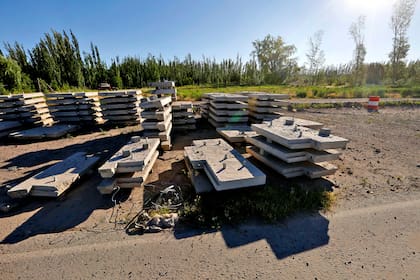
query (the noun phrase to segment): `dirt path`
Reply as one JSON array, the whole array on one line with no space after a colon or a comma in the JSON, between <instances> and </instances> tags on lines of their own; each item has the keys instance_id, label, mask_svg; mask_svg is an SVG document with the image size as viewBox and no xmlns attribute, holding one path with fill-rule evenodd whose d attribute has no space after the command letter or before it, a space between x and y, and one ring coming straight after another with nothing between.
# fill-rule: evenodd
<instances>
[{"instance_id":1,"label":"dirt path","mask_svg":"<svg viewBox=\"0 0 420 280\"><path fill-rule=\"evenodd\" d=\"M290 219L279 225L263 225L249 224L234 228L223 229L215 233L204 233L178 229L173 232L140 236L128 236L121 232L100 233L84 232L68 232L64 234L55 234L47 243L45 238L39 237L23 242L32 244L19 245L11 252L1 252L0 270L4 279L84 279L89 278L112 279L214 279L377 279L418 279L420 258L420 200L384 205L362 209L342 211L336 214L318 215L305 215ZM19 250L19 247L31 247L31 251Z\"/></svg>"}]
</instances>

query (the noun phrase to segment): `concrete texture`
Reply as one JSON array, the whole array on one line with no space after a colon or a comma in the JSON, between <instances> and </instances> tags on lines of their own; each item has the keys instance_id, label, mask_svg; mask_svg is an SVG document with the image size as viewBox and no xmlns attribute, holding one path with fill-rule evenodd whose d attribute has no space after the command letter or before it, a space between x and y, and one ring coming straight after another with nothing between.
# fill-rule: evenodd
<instances>
[{"instance_id":1,"label":"concrete texture","mask_svg":"<svg viewBox=\"0 0 420 280\"><path fill-rule=\"evenodd\" d=\"M185 153L194 169L204 169L214 188L218 191L248 187L253 186L264 185L266 180L265 174L247 160L238 152L222 139L208 139L204 140L193 140L193 146L185 147Z\"/></svg>"},{"instance_id":2,"label":"concrete texture","mask_svg":"<svg viewBox=\"0 0 420 280\"><path fill-rule=\"evenodd\" d=\"M256 124L252 124L251 128L259 134L262 135L271 140L290 149L303 149L312 148L318 150L345 148L348 140L344 138L332 135L325 137L319 136L317 130L293 125L286 125L283 123L274 121L270 123Z\"/></svg>"},{"instance_id":3,"label":"concrete texture","mask_svg":"<svg viewBox=\"0 0 420 280\"><path fill-rule=\"evenodd\" d=\"M114 190L114 189L119 187L122 188L132 188L139 187L143 186L149 175L152 171L152 169L159 155L159 151L155 151L152 156L149 162L143 170L132 173L128 173L120 174L116 177L103 179L97 187L97 190L103 195L107 194L111 194Z\"/></svg>"},{"instance_id":4,"label":"concrete texture","mask_svg":"<svg viewBox=\"0 0 420 280\"><path fill-rule=\"evenodd\" d=\"M55 124L55 125L43 127L38 127L30 129L13 132L9 134L9 138L20 140L27 140L50 139L55 139L64 136L69 133L76 131L79 127L75 125Z\"/></svg>"},{"instance_id":5,"label":"concrete texture","mask_svg":"<svg viewBox=\"0 0 420 280\"><path fill-rule=\"evenodd\" d=\"M153 109L151 108L159 109L163 109L164 107L172 102L172 100L170 96L167 97L155 98L156 99L150 98L145 99L147 98L141 100L140 107L144 109Z\"/></svg>"},{"instance_id":6,"label":"concrete texture","mask_svg":"<svg viewBox=\"0 0 420 280\"><path fill-rule=\"evenodd\" d=\"M229 126L225 127L221 127L216 129L217 132L230 143L241 143L245 142L247 137L248 137L256 136L258 134L256 132L252 130L250 126Z\"/></svg>"},{"instance_id":7,"label":"concrete texture","mask_svg":"<svg viewBox=\"0 0 420 280\"><path fill-rule=\"evenodd\" d=\"M158 88L170 88L175 87L175 82L173 81L162 81L158 82L153 82L149 83L150 88L151 87Z\"/></svg>"},{"instance_id":8,"label":"concrete texture","mask_svg":"<svg viewBox=\"0 0 420 280\"><path fill-rule=\"evenodd\" d=\"M142 110L140 109L139 104L142 97L142 92L139 90L128 90L126 91L121 91L99 92L99 99L104 121L115 124L119 125L123 125L140 124L142 120L140 115Z\"/></svg>"},{"instance_id":9,"label":"concrete texture","mask_svg":"<svg viewBox=\"0 0 420 280\"><path fill-rule=\"evenodd\" d=\"M99 159L99 157L88 157L84 152L78 152L59 162L12 188L8 190L8 195L13 198L21 198L30 195L35 196L58 197L82 176L88 172Z\"/></svg>"},{"instance_id":10,"label":"concrete texture","mask_svg":"<svg viewBox=\"0 0 420 280\"><path fill-rule=\"evenodd\" d=\"M159 139L141 139L137 136L132 137L131 141L124 146L118 151L107 161L101 166L98 170L102 178L111 178L117 173L124 173L140 171L144 170L146 166L152 158L160 142Z\"/></svg>"},{"instance_id":11,"label":"concrete texture","mask_svg":"<svg viewBox=\"0 0 420 280\"><path fill-rule=\"evenodd\" d=\"M287 163L265 151L256 147L247 147L246 151L258 160L271 168L282 175L287 178L291 178L305 175L306 176L312 179L319 178L323 176L331 175L335 173L337 169L337 167L331 164L325 162L319 163L302 162L294 163Z\"/></svg>"},{"instance_id":12,"label":"concrete texture","mask_svg":"<svg viewBox=\"0 0 420 280\"><path fill-rule=\"evenodd\" d=\"M246 142L255 146L288 163L307 161L315 163L318 162L330 161L338 159L341 152L337 150L331 149L323 151L313 150L315 149L293 150L289 149L285 147L274 142L270 142L263 136L257 135L246 137Z\"/></svg>"}]
</instances>

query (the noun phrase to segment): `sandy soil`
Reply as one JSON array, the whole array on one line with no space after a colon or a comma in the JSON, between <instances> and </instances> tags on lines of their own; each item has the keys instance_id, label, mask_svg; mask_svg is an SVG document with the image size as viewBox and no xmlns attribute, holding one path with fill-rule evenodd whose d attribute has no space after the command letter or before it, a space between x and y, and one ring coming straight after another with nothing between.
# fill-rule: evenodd
<instances>
[{"instance_id":1,"label":"sandy soil","mask_svg":"<svg viewBox=\"0 0 420 280\"><path fill-rule=\"evenodd\" d=\"M122 203L115 207L110 196L100 196L95 187L100 181L99 175L95 172L58 200L36 199L13 212L0 215L0 267L3 262L1 255L20 254L30 256L33 251L95 243L132 239L123 232L124 223L128 221L141 209L143 201L149 197L156 191L172 184L191 189L190 183L185 175L183 159L183 147L190 144L193 139L219 137L213 130L205 127L188 134L175 135L173 151L161 153L146 187L118 193L115 198ZM340 167L336 175L326 178L333 184L338 200L331 213L341 213L368 206L420 199L420 109L400 108L382 109L379 114L369 114L365 110L353 109L333 109L311 110L288 114L325 123L331 129L332 133L350 139L350 143L339 160L334 163ZM0 145L0 201L7 201L6 185L14 185L31 176L36 172L73 153L81 150L101 155L103 161L121 147L131 136L137 134L135 126L126 128L84 133L53 141L23 144L7 143ZM174 243L169 247L176 251L177 232L173 234L164 233L155 237L146 237L152 243L143 248L149 250L161 250L162 240ZM321 183L300 178L289 182L264 167L259 165L269 176L269 181L284 184L299 182L308 185ZM220 244L216 237L210 235L210 239L198 246L211 246L214 237L216 247L209 251L209 257L214 260L227 248ZM406 222L412 222L410 231L420 233L417 216L406 216ZM328 230L328 219L317 215L318 226L322 225L322 237ZM223 260L229 262L247 262L231 251ZM203 268L207 278L226 278L215 270L212 277L212 267ZM227 278L243 275L247 279L254 274L228 270ZM288 252L288 257L316 247L309 245L301 250ZM193 246L198 241L196 237L183 242L182 246ZM257 242L251 247L255 251L266 248L265 243ZM330 231L346 235L343 229L332 229L330 224ZM183 276L181 267L178 272L167 278ZM312 228L301 231L297 230L297 234L311 233ZM361 231L367 228L357 229L357 224L347 230ZM13 273L7 265L9 279L13 279ZM334 250L326 252L334 261ZM198 275L196 269L191 269L193 273L188 275L193 277ZM251 265L247 272L258 264L266 267L258 262ZM318 261L316 252L310 259ZM340 235L339 239L345 242L346 236ZM326 244L325 238L321 237L321 243ZM28 274L20 274L24 278L28 278ZM80 278L86 278L89 274L83 274ZM19 255L18 260L27 258ZM158 255L162 258L162 250ZM178 261L173 264L181 265ZM412 266L408 271L413 272ZM343 269L340 265L337 270Z\"/></svg>"}]
</instances>

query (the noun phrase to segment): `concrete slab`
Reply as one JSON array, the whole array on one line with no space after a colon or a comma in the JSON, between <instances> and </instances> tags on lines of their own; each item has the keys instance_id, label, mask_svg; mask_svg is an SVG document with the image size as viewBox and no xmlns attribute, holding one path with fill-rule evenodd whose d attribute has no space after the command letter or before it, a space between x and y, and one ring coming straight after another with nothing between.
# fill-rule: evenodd
<instances>
[{"instance_id":1,"label":"concrete slab","mask_svg":"<svg viewBox=\"0 0 420 280\"><path fill-rule=\"evenodd\" d=\"M172 121L172 115L169 114L169 115L166 120L163 121L149 120L148 119L143 121L142 123L142 127L146 130L155 130L164 131L168 130L169 126Z\"/></svg>"},{"instance_id":2,"label":"concrete slab","mask_svg":"<svg viewBox=\"0 0 420 280\"><path fill-rule=\"evenodd\" d=\"M237 94L215 93L217 94L209 94L207 97L212 100L214 101L221 102L227 102L232 101L230 102L240 101L247 102L248 97L243 95Z\"/></svg>"},{"instance_id":3,"label":"concrete slab","mask_svg":"<svg viewBox=\"0 0 420 280\"><path fill-rule=\"evenodd\" d=\"M147 98L149 99L143 99L141 100L140 107L144 109L149 109L153 108L162 109L166 106L172 102L172 98L170 96L166 96L168 97L164 97L155 99Z\"/></svg>"},{"instance_id":4,"label":"concrete slab","mask_svg":"<svg viewBox=\"0 0 420 280\"><path fill-rule=\"evenodd\" d=\"M138 137L132 137L131 141L125 145L118 151L107 161L101 166L98 170L102 178L109 178L113 177L117 173L126 173L131 172L142 171L149 162L154 154L160 142L158 139L146 139L142 138Z\"/></svg>"},{"instance_id":5,"label":"concrete slab","mask_svg":"<svg viewBox=\"0 0 420 280\"><path fill-rule=\"evenodd\" d=\"M82 176L88 172L99 159L99 157L90 157L86 156L86 153L78 152L46 169L18 185L8 190L8 195L13 198L21 198L29 195L34 196L39 196L58 197L75 183Z\"/></svg>"},{"instance_id":6,"label":"concrete slab","mask_svg":"<svg viewBox=\"0 0 420 280\"><path fill-rule=\"evenodd\" d=\"M149 83L150 87L159 88L170 88L175 87L175 82L173 81L164 81L162 82L153 82Z\"/></svg>"},{"instance_id":7,"label":"concrete slab","mask_svg":"<svg viewBox=\"0 0 420 280\"><path fill-rule=\"evenodd\" d=\"M246 141L246 137L250 137L255 136L258 134L256 132L252 130L250 126L229 126L225 127L221 127L216 129L217 132L230 143L242 143Z\"/></svg>"},{"instance_id":8,"label":"concrete slab","mask_svg":"<svg viewBox=\"0 0 420 280\"><path fill-rule=\"evenodd\" d=\"M285 116L282 116L272 121L274 124L278 123L281 125L295 125L309 128L314 129L319 129L323 127L324 126L322 123L308 120L304 119L297 118Z\"/></svg>"},{"instance_id":9,"label":"concrete slab","mask_svg":"<svg viewBox=\"0 0 420 280\"><path fill-rule=\"evenodd\" d=\"M76 125L55 124L57 125L43 127L39 127L10 133L8 137L17 140L28 140L49 139L54 139L59 138L67 134L77 130L79 127Z\"/></svg>"},{"instance_id":10,"label":"concrete slab","mask_svg":"<svg viewBox=\"0 0 420 280\"><path fill-rule=\"evenodd\" d=\"M141 115L141 117L145 119L164 120L168 119L171 114L172 109L170 105L168 105L163 108L164 109L151 109L143 110L140 115Z\"/></svg>"},{"instance_id":11,"label":"concrete slab","mask_svg":"<svg viewBox=\"0 0 420 280\"><path fill-rule=\"evenodd\" d=\"M211 112L210 111L209 117L210 115L210 118L217 122L233 123L246 122L248 121L248 117L246 116L241 115L239 116L219 116Z\"/></svg>"},{"instance_id":12,"label":"concrete slab","mask_svg":"<svg viewBox=\"0 0 420 280\"><path fill-rule=\"evenodd\" d=\"M248 115L248 111L244 109L245 110L241 110L235 109L236 110L220 109L216 109L212 107L210 107L210 112L218 116L246 116Z\"/></svg>"},{"instance_id":13,"label":"concrete slab","mask_svg":"<svg viewBox=\"0 0 420 280\"><path fill-rule=\"evenodd\" d=\"M206 193L210 192L215 191L215 190L212 184L208 178L205 173L200 170L196 170L192 168L191 164L187 156L184 156L184 160L187 168L188 173L188 177L191 179L192 184L195 189L196 193Z\"/></svg>"},{"instance_id":14,"label":"concrete slab","mask_svg":"<svg viewBox=\"0 0 420 280\"><path fill-rule=\"evenodd\" d=\"M274 121L270 123L254 124L250 125L253 130L271 140L290 149L303 149L312 148L317 150L336 149L345 148L348 140L344 138L332 135L325 137L318 135L319 131L308 128L291 125L286 125L283 123Z\"/></svg>"},{"instance_id":15,"label":"concrete slab","mask_svg":"<svg viewBox=\"0 0 420 280\"><path fill-rule=\"evenodd\" d=\"M259 135L255 135L246 137L246 142L255 146L265 151L287 163L291 163L298 162L307 161L315 163L329 161L338 159L341 152L333 149L330 150L320 151L312 149L298 150L292 150L285 147L274 142L270 142L264 137Z\"/></svg>"},{"instance_id":16,"label":"concrete slab","mask_svg":"<svg viewBox=\"0 0 420 280\"><path fill-rule=\"evenodd\" d=\"M224 102L217 102L211 101L209 104L208 108L214 107L212 108L217 109L221 109L240 110L245 110L249 107L248 106L246 103L237 101L231 101L230 103Z\"/></svg>"},{"instance_id":17,"label":"concrete slab","mask_svg":"<svg viewBox=\"0 0 420 280\"><path fill-rule=\"evenodd\" d=\"M152 90L151 94L176 94L177 92L178 91L174 88L167 88L163 89L160 89Z\"/></svg>"},{"instance_id":18,"label":"concrete slab","mask_svg":"<svg viewBox=\"0 0 420 280\"><path fill-rule=\"evenodd\" d=\"M300 162L296 163L287 163L281 160L267 152L256 147L247 147L246 149L247 153L251 154L255 158L271 168L280 174L287 178L292 178L302 176L304 175L312 179L319 178L323 176L331 175L335 173L338 168L333 165L325 162L321 163Z\"/></svg>"},{"instance_id":19,"label":"concrete slab","mask_svg":"<svg viewBox=\"0 0 420 280\"><path fill-rule=\"evenodd\" d=\"M264 185L266 181L266 177L264 173L247 160L238 152L222 139L208 139L204 140L193 140L193 146L185 147L184 150L187 157L194 169L204 169L214 188L218 191L255 186Z\"/></svg>"}]
</instances>

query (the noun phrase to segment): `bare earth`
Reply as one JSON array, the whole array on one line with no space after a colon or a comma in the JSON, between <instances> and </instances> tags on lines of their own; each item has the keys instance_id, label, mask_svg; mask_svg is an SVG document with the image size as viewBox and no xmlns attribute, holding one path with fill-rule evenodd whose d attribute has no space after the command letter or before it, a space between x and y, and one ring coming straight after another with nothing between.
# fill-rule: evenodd
<instances>
[{"instance_id":1,"label":"bare earth","mask_svg":"<svg viewBox=\"0 0 420 280\"><path fill-rule=\"evenodd\" d=\"M183 146L191 144L192 139L218 136L214 131L203 129L184 135L176 135L173 151L162 153L146 187L116 196L121 203L115 207L109 196L102 197L95 188L100 179L96 172L59 200L35 200L13 212L0 215L0 272L3 279L84 279L88 278L115 279L198 279L418 279L420 270L420 109L393 108L381 110L379 114L369 114L363 109L322 109L288 114L322 122L332 129L332 133L350 139L350 143L338 162L339 171L328 179L333 183L337 201L331 212L297 215L275 225L266 225L255 221L233 228L227 227L215 232L202 232L181 227L161 233L139 236L129 236L122 230L123 224L131 219L141 208L143 200L153 191L172 184L188 187L190 183L183 173ZM74 136L52 141L16 145L8 142L0 147L0 202L7 200L5 185L13 185L60 159L80 150L101 154L103 161L121 147L135 131L134 127ZM286 181L263 168L270 173L270 180Z\"/></svg>"}]
</instances>

